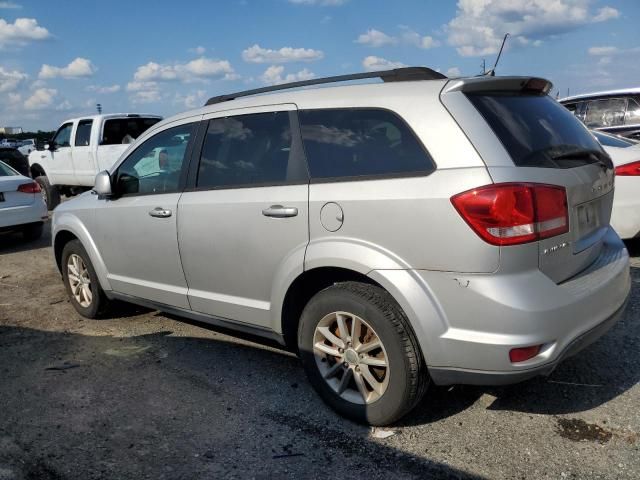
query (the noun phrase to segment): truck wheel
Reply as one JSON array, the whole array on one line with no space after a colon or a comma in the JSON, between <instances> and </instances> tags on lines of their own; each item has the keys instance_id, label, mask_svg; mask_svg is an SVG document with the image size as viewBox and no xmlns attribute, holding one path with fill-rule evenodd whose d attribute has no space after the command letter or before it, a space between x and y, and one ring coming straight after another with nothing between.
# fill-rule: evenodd
<instances>
[{"instance_id":1,"label":"truck wheel","mask_svg":"<svg viewBox=\"0 0 640 480\"><path fill-rule=\"evenodd\" d=\"M429 377L418 345L405 314L389 293L377 286L354 282L336 283L316 294L306 306L302 314L298 331L298 343L301 360L311 384L325 401L340 414L356 422L380 426L394 422L411 410L422 397L429 383Z\"/></svg>"},{"instance_id":2,"label":"truck wheel","mask_svg":"<svg viewBox=\"0 0 640 480\"><path fill-rule=\"evenodd\" d=\"M60 194L56 186L51 185L47 177L43 175L35 178L35 181L40 185L42 193L43 198L47 206L48 210L53 210L60 202Z\"/></svg>"},{"instance_id":3,"label":"truck wheel","mask_svg":"<svg viewBox=\"0 0 640 480\"><path fill-rule=\"evenodd\" d=\"M87 318L96 319L108 310L110 303L100 285L95 271L87 253L79 240L72 240L65 245L62 254L62 273L64 284L72 305L79 314Z\"/></svg>"}]
</instances>

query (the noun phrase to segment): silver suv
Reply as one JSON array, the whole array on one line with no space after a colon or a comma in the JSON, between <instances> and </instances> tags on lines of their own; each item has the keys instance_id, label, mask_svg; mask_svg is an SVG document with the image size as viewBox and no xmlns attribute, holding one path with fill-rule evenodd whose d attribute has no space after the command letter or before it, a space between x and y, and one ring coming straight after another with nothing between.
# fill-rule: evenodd
<instances>
[{"instance_id":1,"label":"silver suv","mask_svg":"<svg viewBox=\"0 0 640 480\"><path fill-rule=\"evenodd\" d=\"M415 68L314 80L212 98L203 108L169 118L146 131L110 170L97 175L95 189L57 207L53 217L53 241L56 261L72 303L79 313L91 319L103 313L114 298L273 339L297 351L312 385L331 407L352 420L378 425L394 422L416 406L429 384L506 384L551 372L559 362L601 336L621 316L630 288L627 250L609 224L615 178L610 160L582 123L547 94L552 84L539 78L483 77L450 80L428 68ZM384 82L292 90L296 87L376 76Z\"/></svg>"}]
</instances>

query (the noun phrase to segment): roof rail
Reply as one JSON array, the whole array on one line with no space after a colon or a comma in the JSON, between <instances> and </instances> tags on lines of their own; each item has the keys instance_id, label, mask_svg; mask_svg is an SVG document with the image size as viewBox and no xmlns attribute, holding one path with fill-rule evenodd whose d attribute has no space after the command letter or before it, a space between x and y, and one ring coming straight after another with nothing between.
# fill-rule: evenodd
<instances>
[{"instance_id":1,"label":"roof rail","mask_svg":"<svg viewBox=\"0 0 640 480\"><path fill-rule=\"evenodd\" d=\"M381 71L351 74L341 75L288 83L265 87L212 97L206 102L206 106L233 100L237 98L271 92L309 86L373 78L379 78L386 82L423 80L446 79L446 76L436 71L426 67L406 67L396 69Z\"/></svg>"}]
</instances>

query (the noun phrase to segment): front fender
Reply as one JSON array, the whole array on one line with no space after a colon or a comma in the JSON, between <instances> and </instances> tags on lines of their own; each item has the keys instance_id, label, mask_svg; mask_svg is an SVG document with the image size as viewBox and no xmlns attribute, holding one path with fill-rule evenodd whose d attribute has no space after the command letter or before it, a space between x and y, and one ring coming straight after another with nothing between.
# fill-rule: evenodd
<instances>
[{"instance_id":1,"label":"front fender","mask_svg":"<svg viewBox=\"0 0 640 480\"><path fill-rule=\"evenodd\" d=\"M89 256L101 286L104 291L110 291L112 288L107 277L107 269L105 264L91 235L83 222L75 215L69 212L64 211L60 212L54 211L52 223L52 235L54 250L56 242L60 233L65 231L69 232L79 239Z\"/></svg>"}]
</instances>

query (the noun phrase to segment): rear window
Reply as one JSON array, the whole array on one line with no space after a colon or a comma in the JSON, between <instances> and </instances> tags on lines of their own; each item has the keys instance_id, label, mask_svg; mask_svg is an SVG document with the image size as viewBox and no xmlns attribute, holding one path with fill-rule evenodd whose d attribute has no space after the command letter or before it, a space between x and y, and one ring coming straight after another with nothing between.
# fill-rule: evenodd
<instances>
[{"instance_id":1,"label":"rear window","mask_svg":"<svg viewBox=\"0 0 640 480\"><path fill-rule=\"evenodd\" d=\"M18 150L14 149L0 149L0 160L7 159L21 159L24 157L23 156Z\"/></svg>"},{"instance_id":2,"label":"rear window","mask_svg":"<svg viewBox=\"0 0 640 480\"><path fill-rule=\"evenodd\" d=\"M75 141L74 146L89 146L93 120L81 120L78 124L76 131Z\"/></svg>"},{"instance_id":3,"label":"rear window","mask_svg":"<svg viewBox=\"0 0 640 480\"><path fill-rule=\"evenodd\" d=\"M485 119L504 146L516 166L556 168L569 168L596 162L604 162L610 165L610 160L598 142L572 113L547 95L503 94L468 94L469 99Z\"/></svg>"},{"instance_id":4,"label":"rear window","mask_svg":"<svg viewBox=\"0 0 640 480\"><path fill-rule=\"evenodd\" d=\"M131 143L149 128L159 122L160 118L130 117L125 118L107 119L104 124L102 138L100 144L105 145L126 144Z\"/></svg>"},{"instance_id":5,"label":"rear window","mask_svg":"<svg viewBox=\"0 0 640 480\"><path fill-rule=\"evenodd\" d=\"M10 167L2 162L0 162L0 177L10 176L14 176L18 175L18 173Z\"/></svg>"},{"instance_id":6,"label":"rear window","mask_svg":"<svg viewBox=\"0 0 640 480\"><path fill-rule=\"evenodd\" d=\"M628 140L612 135L596 131L592 131L593 134L602 145L612 147L622 148L626 148L638 144L634 141Z\"/></svg>"},{"instance_id":7,"label":"rear window","mask_svg":"<svg viewBox=\"0 0 640 480\"><path fill-rule=\"evenodd\" d=\"M384 176L395 176L425 174L431 173L435 168L433 161L414 134L400 117L387 110L361 108L363 109L332 109L304 110L299 112L300 126L311 177L315 179L330 179Z\"/></svg>"}]
</instances>

